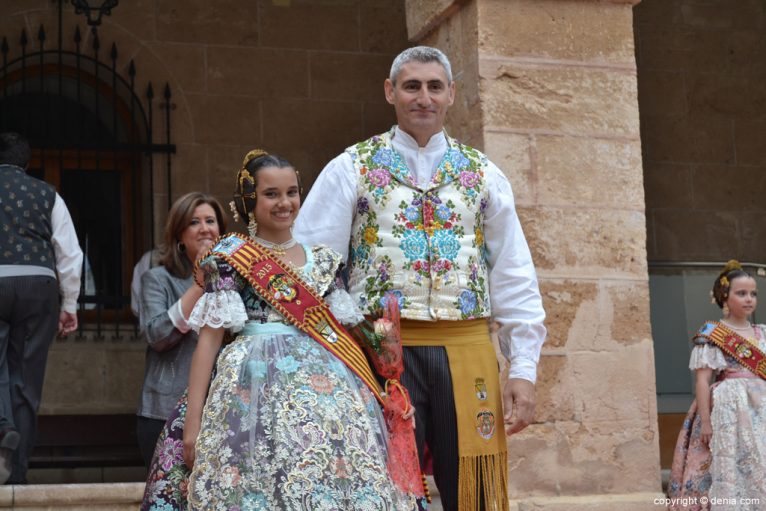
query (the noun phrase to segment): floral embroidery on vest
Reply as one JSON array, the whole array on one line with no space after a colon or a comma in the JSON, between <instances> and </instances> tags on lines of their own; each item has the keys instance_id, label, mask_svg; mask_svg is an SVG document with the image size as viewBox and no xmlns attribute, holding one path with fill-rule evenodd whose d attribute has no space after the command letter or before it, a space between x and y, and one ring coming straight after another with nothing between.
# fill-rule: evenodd
<instances>
[{"instance_id":1,"label":"floral embroidery on vest","mask_svg":"<svg viewBox=\"0 0 766 511\"><path fill-rule=\"evenodd\" d=\"M391 145L392 131L369 139L347 149L358 172L358 200L352 232L350 289L362 309L373 313L381 304L381 299L386 292L393 292L398 296L403 317L414 319L468 319L488 316L490 312L483 220L487 202L487 194L484 184L484 169L487 163L486 157L478 151L448 138L449 148L439 164L427 189L423 190L417 187L403 158Z\"/></svg>"}]
</instances>

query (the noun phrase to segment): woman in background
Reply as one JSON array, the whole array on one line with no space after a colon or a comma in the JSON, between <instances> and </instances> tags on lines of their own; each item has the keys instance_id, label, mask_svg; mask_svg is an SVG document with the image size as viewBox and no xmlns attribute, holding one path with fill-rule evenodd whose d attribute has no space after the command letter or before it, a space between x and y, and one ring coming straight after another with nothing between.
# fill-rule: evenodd
<instances>
[{"instance_id":1,"label":"woman in background","mask_svg":"<svg viewBox=\"0 0 766 511\"><path fill-rule=\"evenodd\" d=\"M196 302L204 291L193 283L194 262L209 249L213 242L226 227L221 205L212 196L195 191L180 197L171 208L166 223L163 243L160 250L160 265L145 271L141 278L140 329L147 342L145 372L137 419L137 433L139 445L145 464L149 467L160 431L186 388L191 360L197 341L197 334L189 328L187 320Z\"/></svg>"}]
</instances>

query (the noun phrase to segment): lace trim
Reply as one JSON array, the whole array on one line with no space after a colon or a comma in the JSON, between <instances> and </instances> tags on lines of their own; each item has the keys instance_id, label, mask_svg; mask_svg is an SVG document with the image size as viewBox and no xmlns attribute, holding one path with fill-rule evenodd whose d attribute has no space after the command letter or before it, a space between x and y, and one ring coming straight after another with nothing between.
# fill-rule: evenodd
<instances>
[{"instance_id":1,"label":"lace trim","mask_svg":"<svg viewBox=\"0 0 766 511\"><path fill-rule=\"evenodd\" d=\"M352 298L345 290L336 289L325 298L325 300L329 306L334 316L344 325L355 325L365 319L360 312Z\"/></svg>"},{"instance_id":2,"label":"lace trim","mask_svg":"<svg viewBox=\"0 0 766 511\"><path fill-rule=\"evenodd\" d=\"M727 364L723 352L715 346L708 344L702 344L694 347L690 356L689 369L694 370L704 368L710 368L714 370L720 370L726 368Z\"/></svg>"},{"instance_id":3,"label":"lace trim","mask_svg":"<svg viewBox=\"0 0 766 511\"><path fill-rule=\"evenodd\" d=\"M197 302L190 316L188 323L193 330L198 333L202 326L209 326L215 328L223 328L230 329L233 333L241 330L248 318L243 301L239 293L233 290L222 290L214 292L205 293Z\"/></svg>"}]
</instances>

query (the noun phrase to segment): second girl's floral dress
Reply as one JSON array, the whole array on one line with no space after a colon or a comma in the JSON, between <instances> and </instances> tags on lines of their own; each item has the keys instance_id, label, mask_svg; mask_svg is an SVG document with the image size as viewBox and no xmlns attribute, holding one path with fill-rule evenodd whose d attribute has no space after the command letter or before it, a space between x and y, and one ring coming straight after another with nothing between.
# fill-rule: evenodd
<instances>
[{"instance_id":1,"label":"second girl's floral dress","mask_svg":"<svg viewBox=\"0 0 766 511\"><path fill-rule=\"evenodd\" d=\"M347 367L313 339L288 324L254 293L250 285L223 260L211 257L201 264L206 271L206 293L194 309L189 322L196 328L204 326L223 327L238 333L237 338L221 350L203 413L201 431L196 444L196 461L189 480L188 495L189 508L200 510L313 510L406 510L415 508L414 499L396 489L386 469L387 450L384 420L374 396ZM339 321L351 324L361 319L349 296L334 284L341 256L326 247L304 248L308 261L301 271L304 281L325 297Z\"/></svg>"}]
</instances>

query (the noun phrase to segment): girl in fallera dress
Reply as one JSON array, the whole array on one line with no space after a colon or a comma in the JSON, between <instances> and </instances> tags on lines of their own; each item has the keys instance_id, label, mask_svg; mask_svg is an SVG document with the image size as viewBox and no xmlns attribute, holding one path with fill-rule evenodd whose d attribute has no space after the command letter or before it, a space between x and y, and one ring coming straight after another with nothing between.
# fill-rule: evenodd
<instances>
[{"instance_id":1,"label":"girl in fallera dress","mask_svg":"<svg viewBox=\"0 0 766 511\"><path fill-rule=\"evenodd\" d=\"M719 322L708 321L695 333L689 367L695 372L695 389L696 397L679 436L674 457L668 491L674 503L673 509L706 510L766 510L766 362L762 362L766 348L766 325L750 323L757 304L756 282L735 260L728 263L715 281L712 292L715 303L722 308L723 317Z\"/></svg>"},{"instance_id":2,"label":"girl in fallera dress","mask_svg":"<svg viewBox=\"0 0 766 511\"><path fill-rule=\"evenodd\" d=\"M200 264L205 293L193 309L189 322L200 334L192 361L183 438L185 466L193 467L188 481L166 482L188 490L188 510L404 510L417 508L415 496L400 490L392 481L387 468L388 445L386 427L378 402L359 374L316 339L292 325L285 312L310 294L322 297L339 323L352 326L364 319L339 284L340 255L325 246L303 246L291 237L291 227L300 207L300 191L297 173L285 159L259 151L249 152L239 173L233 206L248 227L249 237L234 234L222 237ZM267 276L270 285L264 292L235 262L246 246L263 251L286 270ZM147 494L164 486L161 476L147 483ZM166 509L158 499L154 509ZM338 340L329 333L331 344Z\"/></svg>"}]
</instances>

